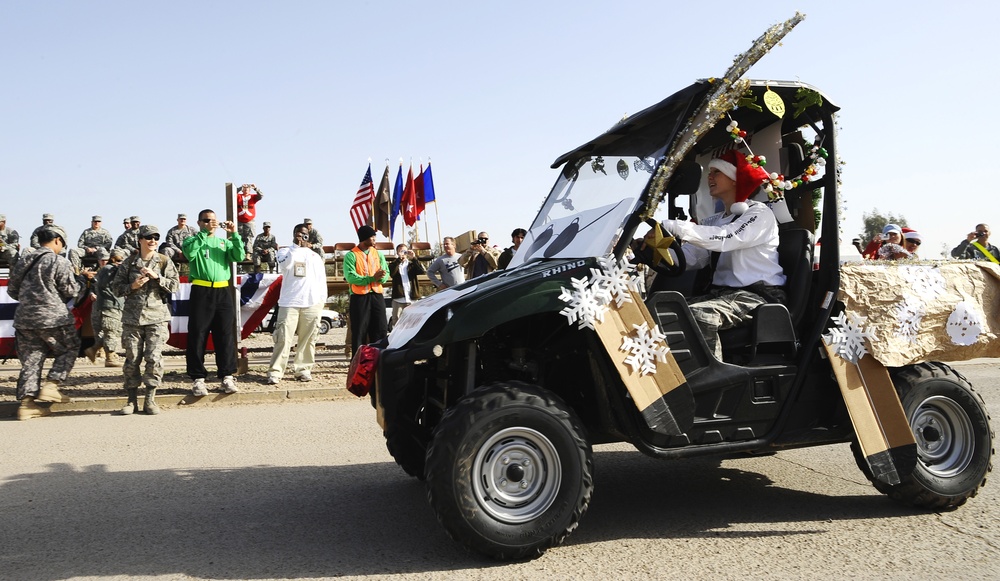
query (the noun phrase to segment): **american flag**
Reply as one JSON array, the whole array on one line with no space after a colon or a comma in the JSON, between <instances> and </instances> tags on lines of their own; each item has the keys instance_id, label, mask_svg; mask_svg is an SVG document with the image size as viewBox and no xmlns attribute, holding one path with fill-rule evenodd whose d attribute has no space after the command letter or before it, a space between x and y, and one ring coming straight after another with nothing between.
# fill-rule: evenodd
<instances>
[{"instance_id":1,"label":"american flag","mask_svg":"<svg viewBox=\"0 0 1000 581\"><path fill-rule=\"evenodd\" d=\"M351 219L355 230L370 222L372 207L375 195L372 180L370 164L360 185L350 211Z\"/></svg>"}]
</instances>

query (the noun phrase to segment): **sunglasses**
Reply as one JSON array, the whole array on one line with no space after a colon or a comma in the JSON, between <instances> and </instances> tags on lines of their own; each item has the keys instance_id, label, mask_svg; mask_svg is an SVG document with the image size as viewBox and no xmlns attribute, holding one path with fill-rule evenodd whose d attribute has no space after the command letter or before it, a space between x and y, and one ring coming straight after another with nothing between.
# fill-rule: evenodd
<instances>
[{"instance_id":1,"label":"sunglasses","mask_svg":"<svg viewBox=\"0 0 1000 581\"><path fill-rule=\"evenodd\" d=\"M161 238L159 234L153 234L151 235L140 237L144 240L153 240L157 241Z\"/></svg>"},{"instance_id":2,"label":"sunglasses","mask_svg":"<svg viewBox=\"0 0 1000 581\"><path fill-rule=\"evenodd\" d=\"M978 231L977 230L976 235L980 237L986 236L990 233L986 231Z\"/></svg>"},{"instance_id":3,"label":"sunglasses","mask_svg":"<svg viewBox=\"0 0 1000 581\"><path fill-rule=\"evenodd\" d=\"M921 241L920 240L910 239L906 239L906 242L917 246L921 245Z\"/></svg>"}]
</instances>

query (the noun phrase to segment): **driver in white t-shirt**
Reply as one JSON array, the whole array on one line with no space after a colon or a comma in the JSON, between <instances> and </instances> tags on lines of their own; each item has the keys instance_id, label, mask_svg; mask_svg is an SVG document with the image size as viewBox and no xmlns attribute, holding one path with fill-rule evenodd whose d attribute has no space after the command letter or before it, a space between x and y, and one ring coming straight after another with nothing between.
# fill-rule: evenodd
<instances>
[{"instance_id":1,"label":"driver in white t-shirt","mask_svg":"<svg viewBox=\"0 0 1000 581\"><path fill-rule=\"evenodd\" d=\"M662 224L665 229L686 243L683 248L688 268L697 269L712 265L714 252L718 254L709 293L689 300L690 308L710 348L718 359L722 361L722 349L719 340L719 331L737 326L751 319L750 313L759 305L771 302L784 302L785 296L782 288L786 279L778 260L778 227L776 218L766 204L748 200L767 179L766 170L749 162L745 154L731 150L710 162L707 177L710 195L723 203L724 210L705 219L699 224L677 220L665 220Z\"/></svg>"}]
</instances>

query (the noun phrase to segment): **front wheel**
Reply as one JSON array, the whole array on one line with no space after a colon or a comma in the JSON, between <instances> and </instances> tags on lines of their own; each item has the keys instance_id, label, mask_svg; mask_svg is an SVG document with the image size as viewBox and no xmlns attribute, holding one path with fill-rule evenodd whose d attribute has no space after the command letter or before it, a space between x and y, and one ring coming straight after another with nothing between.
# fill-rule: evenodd
<instances>
[{"instance_id":1,"label":"front wheel","mask_svg":"<svg viewBox=\"0 0 1000 581\"><path fill-rule=\"evenodd\" d=\"M516 559L540 555L545 549L561 543L576 527L588 507L592 492L592 451L576 414L557 396L532 385L514 381L497 384L472 392L447 412L435 429L426 464L428 498L440 521L451 537L473 550L498 559Z\"/></svg>"},{"instance_id":2,"label":"front wheel","mask_svg":"<svg viewBox=\"0 0 1000 581\"><path fill-rule=\"evenodd\" d=\"M852 445L856 460L877 489L894 499L909 505L935 509L958 507L979 492L992 468L993 434L985 404L966 379L948 366L936 363L925 363L893 370L892 377L917 445L917 466L896 485L888 485L872 478L857 443Z\"/></svg>"},{"instance_id":3,"label":"front wheel","mask_svg":"<svg viewBox=\"0 0 1000 581\"><path fill-rule=\"evenodd\" d=\"M322 319L319 326L319 333L325 335L330 331L331 327L331 322L327 319Z\"/></svg>"}]
</instances>

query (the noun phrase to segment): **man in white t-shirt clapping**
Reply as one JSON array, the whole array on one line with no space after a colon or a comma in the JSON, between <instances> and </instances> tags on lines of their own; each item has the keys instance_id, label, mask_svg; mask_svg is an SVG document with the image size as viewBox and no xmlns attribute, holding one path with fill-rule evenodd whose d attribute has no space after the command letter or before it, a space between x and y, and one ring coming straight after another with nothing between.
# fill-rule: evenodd
<instances>
[{"instance_id":1,"label":"man in white t-shirt clapping","mask_svg":"<svg viewBox=\"0 0 1000 581\"><path fill-rule=\"evenodd\" d=\"M293 339L298 341L293 366L294 377L299 381L311 381L311 370L315 361L315 342L320 324L321 314L327 295L326 275L323 260L312 250L309 240L309 227L300 223L293 230L293 246L279 249L277 256L278 272L282 277L280 296L278 301L279 311L273 336L274 346L267 377L267 385L277 385L283 377Z\"/></svg>"}]
</instances>

